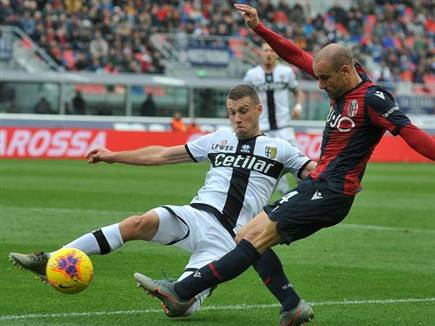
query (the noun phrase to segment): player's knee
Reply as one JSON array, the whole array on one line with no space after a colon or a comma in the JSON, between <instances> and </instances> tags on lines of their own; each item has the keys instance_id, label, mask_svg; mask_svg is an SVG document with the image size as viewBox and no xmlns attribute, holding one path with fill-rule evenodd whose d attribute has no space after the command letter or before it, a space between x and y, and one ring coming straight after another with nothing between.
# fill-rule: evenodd
<instances>
[{"instance_id":1,"label":"player's knee","mask_svg":"<svg viewBox=\"0 0 435 326\"><path fill-rule=\"evenodd\" d=\"M134 215L129 217L121 223L120 228L125 231L127 240L131 240L133 239L138 240L151 240L155 233L157 232L159 223L158 220L158 216L154 212L150 211L142 215Z\"/></svg>"}]
</instances>

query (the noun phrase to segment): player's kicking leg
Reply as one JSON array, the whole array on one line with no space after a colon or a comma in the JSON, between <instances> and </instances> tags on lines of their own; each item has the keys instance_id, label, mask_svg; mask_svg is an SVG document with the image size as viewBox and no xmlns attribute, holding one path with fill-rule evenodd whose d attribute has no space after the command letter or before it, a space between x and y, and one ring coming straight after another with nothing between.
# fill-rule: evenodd
<instances>
[{"instance_id":1,"label":"player's kicking leg","mask_svg":"<svg viewBox=\"0 0 435 326\"><path fill-rule=\"evenodd\" d=\"M139 285L147 291L162 301L166 314L172 317L181 316L186 311L188 306L192 306L193 302L189 300L192 296L187 295L185 299L179 296L175 289L175 282L162 281L158 280L153 280L144 275L137 273L135 278ZM273 291L274 289L269 288L281 303L283 307L281 311L281 320L280 325L292 326L295 325L300 325L313 319L313 312L311 306L299 298L293 289L286 291ZM249 226L240 230L241 235L244 235L246 231L260 230L264 230L266 225L264 224L265 220L263 215L263 219L252 221ZM288 282L286 277L277 277L276 273L279 268L273 270L272 279L283 281L288 287ZM201 278L194 278L198 280L208 277L209 272L202 269ZM267 263L273 262L274 255L269 253ZM213 265L212 263L207 265Z\"/></svg>"},{"instance_id":2,"label":"player's kicking leg","mask_svg":"<svg viewBox=\"0 0 435 326\"><path fill-rule=\"evenodd\" d=\"M93 232L87 233L67 244L62 248L75 248L84 252L88 255L94 255L98 254L103 255L120 248L126 242L130 240L152 240L158 229L159 223L159 217L152 209L143 215L136 215L128 217L121 222L112 225L106 226ZM27 254L17 253L10 253L9 258L12 263L20 268L33 272L37 278L45 282L47 281L46 274L46 267L48 259L53 252L49 253L41 252Z\"/></svg>"},{"instance_id":3,"label":"player's kicking leg","mask_svg":"<svg viewBox=\"0 0 435 326\"><path fill-rule=\"evenodd\" d=\"M188 206L179 207L175 206L167 206L171 211L170 215L161 209L158 211L161 222L168 233L171 229L169 222L172 221L183 220L189 228L184 237L179 237L179 241L172 242L172 244L190 252L191 256L182 275L177 279L179 281L195 273L197 269L207 263L219 258L236 246L233 237L220 223L211 213ZM140 273L135 273L134 276L138 286L144 289L146 294L153 296L159 299L162 303L164 310L168 317L185 317L190 315L199 309L201 305L212 293L212 289L206 289L194 297L195 300L183 302L178 306L174 294L171 289L173 282L166 280L154 280Z\"/></svg>"}]
</instances>

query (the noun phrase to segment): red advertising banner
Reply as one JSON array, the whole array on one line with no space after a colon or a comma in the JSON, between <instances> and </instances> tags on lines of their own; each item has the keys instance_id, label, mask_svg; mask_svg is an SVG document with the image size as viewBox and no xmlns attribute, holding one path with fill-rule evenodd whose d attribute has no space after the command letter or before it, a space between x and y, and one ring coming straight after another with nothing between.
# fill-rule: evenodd
<instances>
[{"instance_id":1,"label":"red advertising banner","mask_svg":"<svg viewBox=\"0 0 435 326\"><path fill-rule=\"evenodd\" d=\"M0 158L73 158L77 159L81 158L90 150L97 147L106 147L115 151L136 149L142 147L152 145L170 146L184 144L188 141L201 135L178 132L159 132L125 131L90 129L72 129L29 128L0 128ZM428 162L430 161L414 151L399 137L394 137L386 135L377 147L370 161L381 162ZM322 135L320 133L310 134L299 131L296 136L302 150L312 159L318 159L320 152Z\"/></svg>"},{"instance_id":2,"label":"red advertising banner","mask_svg":"<svg viewBox=\"0 0 435 326\"><path fill-rule=\"evenodd\" d=\"M73 129L29 128L0 128L0 158L83 158L86 153L93 148L102 147L106 147L115 151L136 149L140 147L152 145L170 146L182 144L186 143L190 137L196 136L180 132L153 132L104 130L92 129Z\"/></svg>"}]
</instances>

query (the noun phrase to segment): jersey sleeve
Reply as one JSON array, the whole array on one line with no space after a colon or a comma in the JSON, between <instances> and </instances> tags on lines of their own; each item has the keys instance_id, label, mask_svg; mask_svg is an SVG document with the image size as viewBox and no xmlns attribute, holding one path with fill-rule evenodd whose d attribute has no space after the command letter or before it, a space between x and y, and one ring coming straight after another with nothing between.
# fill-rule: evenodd
<instances>
[{"instance_id":1,"label":"jersey sleeve","mask_svg":"<svg viewBox=\"0 0 435 326\"><path fill-rule=\"evenodd\" d=\"M294 43L280 35L269 29L262 23L260 22L254 31L266 41L278 55L280 57L287 62L296 66L305 72L314 77L315 77L313 70L313 59L312 55L302 49Z\"/></svg>"},{"instance_id":2,"label":"jersey sleeve","mask_svg":"<svg viewBox=\"0 0 435 326\"><path fill-rule=\"evenodd\" d=\"M245 75L243 79L243 83L250 85L252 84L252 75L251 70L248 70Z\"/></svg>"},{"instance_id":3,"label":"jersey sleeve","mask_svg":"<svg viewBox=\"0 0 435 326\"><path fill-rule=\"evenodd\" d=\"M206 134L186 143L185 147L194 162L198 162L203 161L208 159L208 154L210 149L210 145L212 142L213 137L215 133L210 133L212 134Z\"/></svg>"},{"instance_id":4,"label":"jersey sleeve","mask_svg":"<svg viewBox=\"0 0 435 326\"><path fill-rule=\"evenodd\" d=\"M368 113L371 123L379 127L387 129L392 135L396 136L402 127L411 124L409 119L402 111L401 113L399 106L395 102L393 97L387 92L378 87L373 88L368 90L366 100Z\"/></svg>"},{"instance_id":5,"label":"jersey sleeve","mask_svg":"<svg viewBox=\"0 0 435 326\"><path fill-rule=\"evenodd\" d=\"M409 146L415 150L415 151L431 160L435 161L435 139L426 132L422 130L411 124L400 129L400 136L406 141Z\"/></svg>"},{"instance_id":6,"label":"jersey sleeve","mask_svg":"<svg viewBox=\"0 0 435 326\"><path fill-rule=\"evenodd\" d=\"M284 172L290 172L294 175L299 178L301 173L305 167L311 160L296 147L290 144L286 141L283 141L283 147L284 159L283 163L284 167Z\"/></svg>"}]
</instances>

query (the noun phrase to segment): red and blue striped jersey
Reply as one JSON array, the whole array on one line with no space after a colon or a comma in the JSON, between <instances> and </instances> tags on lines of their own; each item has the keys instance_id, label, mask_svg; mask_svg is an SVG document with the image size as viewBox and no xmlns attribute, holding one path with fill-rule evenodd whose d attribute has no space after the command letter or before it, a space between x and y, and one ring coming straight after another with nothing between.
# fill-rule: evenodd
<instances>
[{"instance_id":1,"label":"red and blue striped jersey","mask_svg":"<svg viewBox=\"0 0 435 326\"><path fill-rule=\"evenodd\" d=\"M398 134L400 129L407 125L412 125L410 121L400 110L391 94L371 82L362 68L356 64L357 70L363 80L358 85L335 100L331 100L322 140L321 153L317 169L310 173L313 179L324 179L332 190L348 195L353 195L360 191L362 178L368 161L375 147L387 130L394 135ZM274 50L284 60L296 66L311 76L315 77L313 70L313 59L312 55L304 51L289 40L267 28L261 23L254 29Z\"/></svg>"},{"instance_id":2,"label":"red and blue striped jersey","mask_svg":"<svg viewBox=\"0 0 435 326\"><path fill-rule=\"evenodd\" d=\"M310 174L313 179L325 179L332 190L348 195L355 195L360 189L360 184L368 161L375 147L379 142L387 129L391 134L396 135L403 126L410 124L410 120L402 113L391 95L381 88L373 84L365 75L361 74L363 81L354 88L346 93L336 100L331 100L322 140L321 153L317 169Z\"/></svg>"}]
</instances>

